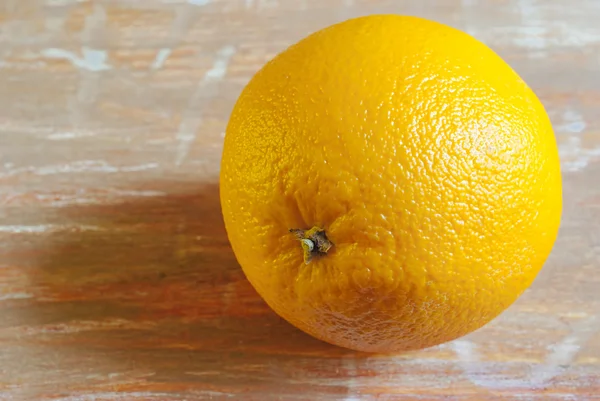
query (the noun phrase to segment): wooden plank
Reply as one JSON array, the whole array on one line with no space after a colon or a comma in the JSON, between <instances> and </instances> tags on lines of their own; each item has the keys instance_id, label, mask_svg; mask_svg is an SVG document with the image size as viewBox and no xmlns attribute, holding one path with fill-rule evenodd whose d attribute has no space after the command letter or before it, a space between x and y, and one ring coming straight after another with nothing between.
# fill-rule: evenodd
<instances>
[{"instance_id":1,"label":"wooden plank","mask_svg":"<svg viewBox=\"0 0 600 401\"><path fill-rule=\"evenodd\" d=\"M600 88L598 55L600 51L599 3L594 0L412 1L322 0L189 0L42 1L4 0L0 5L0 315L0 399L49 400L391 400L600 399L600 179ZM555 126L564 171L565 205L562 229L552 256L531 289L503 315L474 334L442 346L398 356L368 356L324 344L296 330L276 316L250 287L231 252L219 213L218 172L223 133L232 106L244 84L260 66L279 51L314 30L353 16L385 12L421 15L461 28L491 45L526 79L544 102Z\"/></svg>"}]
</instances>

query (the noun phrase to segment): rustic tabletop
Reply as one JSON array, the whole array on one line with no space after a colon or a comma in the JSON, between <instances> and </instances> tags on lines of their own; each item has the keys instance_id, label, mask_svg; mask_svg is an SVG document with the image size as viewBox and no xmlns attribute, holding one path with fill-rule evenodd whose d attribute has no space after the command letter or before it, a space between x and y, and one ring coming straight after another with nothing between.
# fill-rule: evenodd
<instances>
[{"instance_id":1,"label":"rustic tabletop","mask_svg":"<svg viewBox=\"0 0 600 401\"><path fill-rule=\"evenodd\" d=\"M415 1L341 0L0 0L0 400L369 400L491 400L499 398L533 400L600 400L600 56L600 2L593 0ZM560 149L564 178L564 216L559 238L547 264L532 287L501 317L469 336L435 348L394 356L365 355L324 344L302 333L277 317L253 291L235 260L224 232L218 197L218 170L225 126L234 101L253 73L274 54L312 31L354 16L381 12L419 15L452 25L479 37L504 57L537 92L552 119Z\"/></svg>"}]
</instances>

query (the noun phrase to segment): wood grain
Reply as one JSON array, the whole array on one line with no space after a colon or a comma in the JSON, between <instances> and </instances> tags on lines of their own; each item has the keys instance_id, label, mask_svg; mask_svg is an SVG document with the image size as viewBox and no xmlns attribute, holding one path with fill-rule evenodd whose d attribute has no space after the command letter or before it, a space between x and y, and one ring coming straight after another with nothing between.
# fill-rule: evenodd
<instances>
[{"instance_id":1,"label":"wood grain","mask_svg":"<svg viewBox=\"0 0 600 401\"><path fill-rule=\"evenodd\" d=\"M600 400L600 114L600 24L600 3L594 0L401 1L333 0L143 0L1 0L0 5L0 329L0 400L367 400ZM400 356L365 355L324 344L294 329L271 312L247 282L230 249L220 215L218 177L223 134L232 105L250 76L276 53L312 31L353 16L382 12L419 15L453 25L478 37L499 52L537 92L551 116L559 143L564 175L564 218L556 248L532 288L502 316L468 337L437 347Z\"/></svg>"}]
</instances>

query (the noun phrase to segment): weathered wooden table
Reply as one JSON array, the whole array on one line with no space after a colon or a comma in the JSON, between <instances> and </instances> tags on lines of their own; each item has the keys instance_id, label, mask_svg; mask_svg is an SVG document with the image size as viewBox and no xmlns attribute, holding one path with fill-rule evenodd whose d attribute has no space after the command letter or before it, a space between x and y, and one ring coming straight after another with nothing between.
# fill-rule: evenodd
<instances>
[{"instance_id":1,"label":"weathered wooden table","mask_svg":"<svg viewBox=\"0 0 600 401\"><path fill-rule=\"evenodd\" d=\"M491 400L499 398L533 400L600 400L600 24L600 2L593 0L416 1L254 0L0 0L0 400L8 400L394 400ZM502 316L472 335L439 347L398 356L363 355L321 343L291 327L269 310L248 284L231 251L223 227L218 198L218 171L224 129L234 101L252 74L274 54L310 32L350 17L383 11L429 17L470 32L497 50L532 86L546 106L555 127L564 173L564 220L554 252L533 287Z\"/></svg>"}]
</instances>

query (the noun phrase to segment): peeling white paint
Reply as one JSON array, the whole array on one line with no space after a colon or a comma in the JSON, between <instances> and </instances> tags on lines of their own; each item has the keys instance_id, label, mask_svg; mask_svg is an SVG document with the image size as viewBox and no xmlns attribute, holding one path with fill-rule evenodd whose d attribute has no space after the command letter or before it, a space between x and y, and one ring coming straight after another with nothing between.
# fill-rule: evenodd
<instances>
[{"instance_id":1,"label":"peeling white paint","mask_svg":"<svg viewBox=\"0 0 600 401\"><path fill-rule=\"evenodd\" d=\"M58 132L60 133L55 133L51 134L46 137L47 139L56 141L65 140L75 139L78 138L95 136L95 133L91 132Z\"/></svg>"},{"instance_id":2,"label":"peeling white paint","mask_svg":"<svg viewBox=\"0 0 600 401\"><path fill-rule=\"evenodd\" d=\"M153 62L151 66L151 69L156 70L161 69L172 52L172 49L168 48L161 48L157 53Z\"/></svg>"},{"instance_id":3,"label":"peeling white paint","mask_svg":"<svg viewBox=\"0 0 600 401\"><path fill-rule=\"evenodd\" d=\"M204 77L204 81L219 80L223 78L226 74L229 64L231 58L236 52L236 47L229 45L225 46L218 51L212 68L206 72Z\"/></svg>"},{"instance_id":4,"label":"peeling white paint","mask_svg":"<svg viewBox=\"0 0 600 401\"><path fill-rule=\"evenodd\" d=\"M69 61L79 69L79 80L76 91L74 96L70 96L68 103L69 117L69 121L72 126L82 126L84 122L88 119L93 107L102 89L101 82L103 75L99 73L113 69L108 63L108 52L102 49L101 42L102 44L107 20L107 14L105 9L101 3L93 3L93 12L85 17L84 24L81 34L81 40L84 46L81 51L82 57L68 54L70 53L63 54Z\"/></svg>"},{"instance_id":5,"label":"peeling white paint","mask_svg":"<svg viewBox=\"0 0 600 401\"><path fill-rule=\"evenodd\" d=\"M73 5L75 3L85 3L91 1L89 0L46 0L45 2L45 6L52 7L60 7Z\"/></svg>"},{"instance_id":6,"label":"peeling white paint","mask_svg":"<svg viewBox=\"0 0 600 401\"><path fill-rule=\"evenodd\" d=\"M175 164L180 165L183 163L189 152L192 144L196 138L196 130L200 127L202 119L198 118L193 120L186 118L181 123L179 126L179 129L176 136L176 140L178 141L178 146Z\"/></svg>"},{"instance_id":7,"label":"peeling white paint","mask_svg":"<svg viewBox=\"0 0 600 401\"><path fill-rule=\"evenodd\" d=\"M558 46L573 47L584 47L595 44L600 43L600 34L598 30L594 30L573 24L569 24L564 22L556 24L559 31L559 34L554 37L551 44Z\"/></svg>"},{"instance_id":8,"label":"peeling white paint","mask_svg":"<svg viewBox=\"0 0 600 401\"><path fill-rule=\"evenodd\" d=\"M577 136L569 136L565 142L560 144L559 149L559 154L565 171L572 172L580 171L584 169L594 160L600 157L600 147L590 148L584 148L581 142L581 138Z\"/></svg>"},{"instance_id":9,"label":"peeling white paint","mask_svg":"<svg viewBox=\"0 0 600 401\"><path fill-rule=\"evenodd\" d=\"M202 96L206 94L207 90L206 86L212 83L218 83L226 74L231 57L235 54L236 50L234 46L228 45L221 48L217 53L212 67L204 75L195 92L191 96L178 129L176 137L178 145L175 162L176 165L181 165L189 153L192 143L196 140L197 132L202 123L202 119L198 112L198 104Z\"/></svg>"},{"instance_id":10,"label":"peeling white paint","mask_svg":"<svg viewBox=\"0 0 600 401\"><path fill-rule=\"evenodd\" d=\"M101 229L101 228L97 226L86 225L48 224L43 225L4 225L0 226L0 232L4 233L25 234L34 234L50 232L61 231L69 231L73 230L82 231L97 231Z\"/></svg>"},{"instance_id":11,"label":"peeling white paint","mask_svg":"<svg viewBox=\"0 0 600 401\"><path fill-rule=\"evenodd\" d=\"M555 129L559 132L573 133L575 134L583 132L587 125L582 116L577 110L569 109L564 112L562 116L563 124L557 125Z\"/></svg>"},{"instance_id":12,"label":"peeling white paint","mask_svg":"<svg viewBox=\"0 0 600 401\"><path fill-rule=\"evenodd\" d=\"M487 389L507 389L533 386L535 384L525 378L511 378L497 373L493 370L494 364L486 362L481 360L475 344L467 340L455 340L450 344L457 357L457 364L470 382L479 387Z\"/></svg>"},{"instance_id":13,"label":"peeling white paint","mask_svg":"<svg viewBox=\"0 0 600 401\"><path fill-rule=\"evenodd\" d=\"M468 34L475 37L479 35L475 26L478 18L474 18L472 14L473 14L472 10L477 0L461 0L461 4L464 21L464 25L463 30Z\"/></svg>"},{"instance_id":14,"label":"peeling white paint","mask_svg":"<svg viewBox=\"0 0 600 401\"><path fill-rule=\"evenodd\" d=\"M547 50L549 46L548 40L549 34L548 24L541 13L539 5L536 0L521 0L517 2L517 8L521 17L522 23L515 31L515 35L513 35L513 44L519 47L531 50L530 55L537 58L547 57Z\"/></svg>"},{"instance_id":15,"label":"peeling white paint","mask_svg":"<svg viewBox=\"0 0 600 401\"><path fill-rule=\"evenodd\" d=\"M587 319L582 319L573 326L570 334L557 343L548 347L548 353L543 362L532 367L529 374L522 377L509 377L497 371L495 363L488 362L481 360L475 344L467 340L456 340L449 344L457 356L457 363L467 377L473 384L486 389L505 389L528 388L532 389L541 388L548 385L551 380L564 373L573 362L582 344L586 343L600 328L600 318L593 316Z\"/></svg>"},{"instance_id":16,"label":"peeling white paint","mask_svg":"<svg viewBox=\"0 0 600 401\"><path fill-rule=\"evenodd\" d=\"M544 20L544 26L534 26L502 27L490 29L486 31L479 29L477 36L487 42L498 44L513 45L526 49L537 50L547 50L553 48L582 48L600 43L600 34L593 32L577 26L556 21Z\"/></svg>"},{"instance_id":17,"label":"peeling white paint","mask_svg":"<svg viewBox=\"0 0 600 401\"><path fill-rule=\"evenodd\" d=\"M458 339L448 344L456 355L458 360L457 363L468 378L472 382L475 384L479 380L476 373L481 369L478 363L480 362L475 344L468 340L464 339Z\"/></svg>"},{"instance_id":18,"label":"peeling white paint","mask_svg":"<svg viewBox=\"0 0 600 401\"><path fill-rule=\"evenodd\" d=\"M595 27L584 24L579 24L565 18L553 18L553 12L549 7L548 2L543 0L518 0L513 3L521 19L520 23L513 23L496 26L490 26L481 22L477 17L467 18L466 29L473 35L485 42L498 46L516 46L527 51L531 57L540 58L547 56L550 50L558 48L587 48L600 43L600 31ZM466 13L473 7L477 0L460 0Z\"/></svg>"},{"instance_id":19,"label":"peeling white paint","mask_svg":"<svg viewBox=\"0 0 600 401\"><path fill-rule=\"evenodd\" d=\"M105 204L108 202L117 202L122 198L157 197L167 196L167 192L152 190L133 190L107 189L100 192L82 190L75 193L67 194L35 194L35 198L46 205L53 207L60 207L76 205Z\"/></svg>"},{"instance_id":20,"label":"peeling white paint","mask_svg":"<svg viewBox=\"0 0 600 401\"><path fill-rule=\"evenodd\" d=\"M126 166L114 166L102 161L95 161L91 160L89 161L78 161L66 164L50 166L46 166L35 169L34 173L38 175L50 175L60 173L100 172L110 173L123 172L136 172L158 168L158 163L150 163L138 165Z\"/></svg>"},{"instance_id":21,"label":"peeling white paint","mask_svg":"<svg viewBox=\"0 0 600 401\"><path fill-rule=\"evenodd\" d=\"M49 48L42 50L41 55L47 58L54 59L61 59L68 60L74 66L80 69L96 72L105 71L113 68L107 63L108 56L105 50L94 49L83 46L82 51L82 57L70 51L64 49L54 48Z\"/></svg>"},{"instance_id":22,"label":"peeling white paint","mask_svg":"<svg viewBox=\"0 0 600 401\"><path fill-rule=\"evenodd\" d=\"M146 190L122 190L114 189L109 191L117 196L128 197L156 197L165 196L168 194L162 191Z\"/></svg>"},{"instance_id":23,"label":"peeling white paint","mask_svg":"<svg viewBox=\"0 0 600 401\"><path fill-rule=\"evenodd\" d=\"M123 166L115 166L101 160L85 160L83 161L76 161L69 163L36 167L26 167L13 169L0 175L6 177L26 173L43 176L61 173L72 173L95 172L107 173L128 172L137 172L159 168L159 163L149 163L137 165Z\"/></svg>"},{"instance_id":24,"label":"peeling white paint","mask_svg":"<svg viewBox=\"0 0 600 401\"><path fill-rule=\"evenodd\" d=\"M563 169L568 172L580 171L584 169L594 160L600 156L600 146L592 148L587 148L583 147L581 138L579 134L583 133L586 129L587 125L581 113L574 109L567 109L562 116L563 124L557 124L555 130L560 134L568 134L567 138L559 144L559 153L561 160Z\"/></svg>"},{"instance_id":25,"label":"peeling white paint","mask_svg":"<svg viewBox=\"0 0 600 401\"><path fill-rule=\"evenodd\" d=\"M53 399L56 401L102 401L125 400L139 399L148 400L163 400L172 397L172 393L148 392L126 392L122 391L120 392L96 392L92 394L83 394Z\"/></svg>"},{"instance_id":26,"label":"peeling white paint","mask_svg":"<svg viewBox=\"0 0 600 401\"><path fill-rule=\"evenodd\" d=\"M358 362L354 356L352 356L343 359L343 366L345 371L346 385L348 393L344 398L344 401L359 401L360 399L357 393L357 382L356 378L358 375Z\"/></svg>"},{"instance_id":27,"label":"peeling white paint","mask_svg":"<svg viewBox=\"0 0 600 401\"><path fill-rule=\"evenodd\" d=\"M572 329L570 334L565 337L559 342L548 347L549 352L543 364L535 366L532 370L530 380L537 386L542 386L548 383L552 379L565 371L567 366L572 364L582 345L586 343L600 328L600 319L597 315L586 319L582 319L577 322Z\"/></svg>"},{"instance_id":28,"label":"peeling white paint","mask_svg":"<svg viewBox=\"0 0 600 401\"><path fill-rule=\"evenodd\" d=\"M2 225L0 228L0 232L7 233L41 233L49 231L52 227L52 225L35 225L31 226L21 225Z\"/></svg>"},{"instance_id":29,"label":"peeling white paint","mask_svg":"<svg viewBox=\"0 0 600 401\"><path fill-rule=\"evenodd\" d=\"M520 16L523 23L519 26L529 29L532 28L536 29L543 28L543 17L540 11L540 7L537 0L519 0L515 3ZM540 31L539 30L536 32L546 32L546 30Z\"/></svg>"},{"instance_id":30,"label":"peeling white paint","mask_svg":"<svg viewBox=\"0 0 600 401\"><path fill-rule=\"evenodd\" d=\"M34 298L32 294L20 292L21 293L18 293L0 294L0 301L15 300L27 299Z\"/></svg>"},{"instance_id":31,"label":"peeling white paint","mask_svg":"<svg viewBox=\"0 0 600 401\"><path fill-rule=\"evenodd\" d=\"M519 34L514 36L513 43L517 46L522 48L526 48L534 50L545 50L549 47L545 36L547 33L547 28L543 27L523 27L519 30ZM546 52L539 52L539 56L546 55Z\"/></svg>"}]
</instances>

